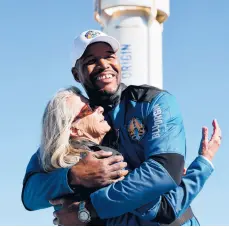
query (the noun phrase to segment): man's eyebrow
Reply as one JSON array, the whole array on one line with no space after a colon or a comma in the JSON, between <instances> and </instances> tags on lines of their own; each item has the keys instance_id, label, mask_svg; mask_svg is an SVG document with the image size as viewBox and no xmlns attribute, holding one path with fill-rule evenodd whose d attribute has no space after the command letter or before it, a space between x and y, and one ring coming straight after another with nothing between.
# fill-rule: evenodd
<instances>
[{"instance_id":1,"label":"man's eyebrow","mask_svg":"<svg viewBox=\"0 0 229 227\"><path fill-rule=\"evenodd\" d=\"M93 55L91 54L89 55L88 55L84 57L82 57L83 59L84 62L87 58L93 57ZM112 54L116 53L112 50L108 50L108 51L105 52L111 54Z\"/></svg>"},{"instance_id":2,"label":"man's eyebrow","mask_svg":"<svg viewBox=\"0 0 229 227\"><path fill-rule=\"evenodd\" d=\"M83 56L83 61L86 61L84 60L90 57L93 57L93 55L88 55L84 57Z\"/></svg>"},{"instance_id":3,"label":"man's eyebrow","mask_svg":"<svg viewBox=\"0 0 229 227\"><path fill-rule=\"evenodd\" d=\"M106 52L112 54L116 53L112 50L110 50L108 51Z\"/></svg>"}]
</instances>

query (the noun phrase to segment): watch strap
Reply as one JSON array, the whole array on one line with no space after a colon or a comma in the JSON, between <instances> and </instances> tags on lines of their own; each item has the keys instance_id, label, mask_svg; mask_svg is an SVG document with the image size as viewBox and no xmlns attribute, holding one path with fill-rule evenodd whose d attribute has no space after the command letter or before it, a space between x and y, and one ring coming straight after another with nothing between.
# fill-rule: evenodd
<instances>
[{"instance_id":1,"label":"watch strap","mask_svg":"<svg viewBox=\"0 0 229 227\"><path fill-rule=\"evenodd\" d=\"M83 211L81 210L86 209L85 206L85 201L80 201L79 206L79 211Z\"/></svg>"}]
</instances>

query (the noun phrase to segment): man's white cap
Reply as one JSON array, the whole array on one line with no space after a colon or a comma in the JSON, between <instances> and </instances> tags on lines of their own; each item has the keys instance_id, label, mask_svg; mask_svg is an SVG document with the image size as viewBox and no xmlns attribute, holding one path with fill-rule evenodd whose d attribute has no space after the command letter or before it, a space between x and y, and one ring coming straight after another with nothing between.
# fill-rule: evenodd
<instances>
[{"instance_id":1,"label":"man's white cap","mask_svg":"<svg viewBox=\"0 0 229 227\"><path fill-rule=\"evenodd\" d=\"M74 67L76 62L84 53L84 52L88 46L89 45L93 43L100 42L104 42L109 44L112 48L114 52L117 52L120 46L119 42L113 37L106 34L98 30L88 30L83 32L80 35L74 39L74 43L72 56L73 66Z\"/></svg>"}]
</instances>

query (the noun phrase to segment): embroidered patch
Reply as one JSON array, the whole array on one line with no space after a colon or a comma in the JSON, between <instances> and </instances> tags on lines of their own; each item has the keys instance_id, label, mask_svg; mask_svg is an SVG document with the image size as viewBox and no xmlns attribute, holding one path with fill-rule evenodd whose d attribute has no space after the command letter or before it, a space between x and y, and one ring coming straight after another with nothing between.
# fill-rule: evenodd
<instances>
[{"instance_id":1,"label":"embroidered patch","mask_svg":"<svg viewBox=\"0 0 229 227\"><path fill-rule=\"evenodd\" d=\"M145 133L145 127L141 120L138 118L135 117L131 119L127 127L128 128L128 132L131 139L135 141L139 141L144 137Z\"/></svg>"},{"instance_id":2,"label":"embroidered patch","mask_svg":"<svg viewBox=\"0 0 229 227\"><path fill-rule=\"evenodd\" d=\"M95 38L96 36L100 35L100 32L96 31L88 31L85 35L86 38L89 39Z\"/></svg>"},{"instance_id":3,"label":"embroidered patch","mask_svg":"<svg viewBox=\"0 0 229 227\"><path fill-rule=\"evenodd\" d=\"M153 111L153 116L154 122L152 128L152 138L159 138L161 135L161 126L163 123L162 110L159 104L158 104L154 106Z\"/></svg>"}]
</instances>

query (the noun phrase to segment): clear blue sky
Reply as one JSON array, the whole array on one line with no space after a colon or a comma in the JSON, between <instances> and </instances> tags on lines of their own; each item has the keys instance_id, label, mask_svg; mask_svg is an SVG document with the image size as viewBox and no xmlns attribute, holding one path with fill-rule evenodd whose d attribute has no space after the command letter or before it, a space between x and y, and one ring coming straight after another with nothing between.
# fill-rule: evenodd
<instances>
[{"instance_id":1,"label":"clear blue sky","mask_svg":"<svg viewBox=\"0 0 229 227\"><path fill-rule=\"evenodd\" d=\"M21 203L20 196L25 168L31 156L39 146L41 117L46 103L56 90L62 87L75 84L70 72L70 54L73 37L82 31L91 28L100 28L93 18L93 5L92 0L70 0L66 1L46 0L33 1L29 0L0 0L0 42L1 114L0 120L1 160L0 170L1 176L0 199L0 225L52 225L52 209L33 212L25 211ZM171 16L165 24L163 36L164 82L164 87L176 96L182 110L186 130L188 151L187 164L196 156L201 135L201 127L205 125L211 127L212 118L217 118L221 126L223 134L223 143L214 161L215 171L193 204L193 208L202 225L229 225L228 214L229 170L228 166L229 158L229 101L229 61L229 16L228 12L229 0L195 0L191 1L177 0L171 0Z\"/></svg>"}]
</instances>

